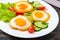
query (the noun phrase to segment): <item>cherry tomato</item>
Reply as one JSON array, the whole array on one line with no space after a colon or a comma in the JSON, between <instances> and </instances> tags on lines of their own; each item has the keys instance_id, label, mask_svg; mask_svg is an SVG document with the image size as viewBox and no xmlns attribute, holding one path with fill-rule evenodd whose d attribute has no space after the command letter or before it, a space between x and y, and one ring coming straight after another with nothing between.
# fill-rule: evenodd
<instances>
[{"instance_id":1,"label":"cherry tomato","mask_svg":"<svg viewBox=\"0 0 60 40\"><path fill-rule=\"evenodd\" d=\"M17 12L12 6L9 6L8 9L16 13L16 17L18 15L23 15L25 13L21 12Z\"/></svg>"},{"instance_id":2,"label":"cherry tomato","mask_svg":"<svg viewBox=\"0 0 60 40\"><path fill-rule=\"evenodd\" d=\"M22 12L18 13L20 12L16 12L16 16L19 15L23 15L25 13Z\"/></svg>"},{"instance_id":3,"label":"cherry tomato","mask_svg":"<svg viewBox=\"0 0 60 40\"><path fill-rule=\"evenodd\" d=\"M9 6L8 9L14 12L15 12L14 8L11 6Z\"/></svg>"},{"instance_id":4,"label":"cherry tomato","mask_svg":"<svg viewBox=\"0 0 60 40\"><path fill-rule=\"evenodd\" d=\"M45 6L42 6L38 7L38 10L46 10L46 7Z\"/></svg>"},{"instance_id":5,"label":"cherry tomato","mask_svg":"<svg viewBox=\"0 0 60 40\"><path fill-rule=\"evenodd\" d=\"M29 33L34 33L34 25L32 24L30 28L28 30Z\"/></svg>"}]
</instances>

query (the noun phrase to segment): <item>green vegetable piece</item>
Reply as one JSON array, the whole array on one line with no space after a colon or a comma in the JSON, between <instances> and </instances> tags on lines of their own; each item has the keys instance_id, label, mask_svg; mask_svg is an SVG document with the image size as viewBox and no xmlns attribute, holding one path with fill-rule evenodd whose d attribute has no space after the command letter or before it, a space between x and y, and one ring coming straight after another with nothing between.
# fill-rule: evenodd
<instances>
[{"instance_id":1,"label":"green vegetable piece","mask_svg":"<svg viewBox=\"0 0 60 40\"><path fill-rule=\"evenodd\" d=\"M0 20L5 22L9 22L12 18L16 16L16 14L8 9L8 7L12 5L13 4L7 3L0 3Z\"/></svg>"},{"instance_id":2,"label":"green vegetable piece","mask_svg":"<svg viewBox=\"0 0 60 40\"><path fill-rule=\"evenodd\" d=\"M40 31L42 29L36 26L34 26L36 32Z\"/></svg>"},{"instance_id":3,"label":"green vegetable piece","mask_svg":"<svg viewBox=\"0 0 60 40\"><path fill-rule=\"evenodd\" d=\"M40 28L47 28L48 27L48 23L41 21L37 22L34 22L34 25Z\"/></svg>"},{"instance_id":4,"label":"green vegetable piece","mask_svg":"<svg viewBox=\"0 0 60 40\"><path fill-rule=\"evenodd\" d=\"M9 5L10 7L9 3L4 3L3 5L3 9L8 9Z\"/></svg>"},{"instance_id":5,"label":"green vegetable piece","mask_svg":"<svg viewBox=\"0 0 60 40\"><path fill-rule=\"evenodd\" d=\"M28 13L24 13L24 16L30 16L31 13L27 12Z\"/></svg>"},{"instance_id":6,"label":"green vegetable piece","mask_svg":"<svg viewBox=\"0 0 60 40\"><path fill-rule=\"evenodd\" d=\"M14 3L10 3L10 6L14 7Z\"/></svg>"},{"instance_id":7,"label":"green vegetable piece","mask_svg":"<svg viewBox=\"0 0 60 40\"><path fill-rule=\"evenodd\" d=\"M32 21L32 17L30 16L25 16L31 21Z\"/></svg>"},{"instance_id":8,"label":"green vegetable piece","mask_svg":"<svg viewBox=\"0 0 60 40\"><path fill-rule=\"evenodd\" d=\"M28 2L31 4L35 3L34 2L33 0L32 2Z\"/></svg>"},{"instance_id":9,"label":"green vegetable piece","mask_svg":"<svg viewBox=\"0 0 60 40\"><path fill-rule=\"evenodd\" d=\"M2 9L2 3L0 3L0 9Z\"/></svg>"},{"instance_id":10,"label":"green vegetable piece","mask_svg":"<svg viewBox=\"0 0 60 40\"><path fill-rule=\"evenodd\" d=\"M32 13L28 12L23 14L25 15L23 16L25 16L31 21L32 21L32 17L29 15Z\"/></svg>"},{"instance_id":11,"label":"green vegetable piece","mask_svg":"<svg viewBox=\"0 0 60 40\"><path fill-rule=\"evenodd\" d=\"M37 1L33 3L34 8L35 7L42 6L42 4L39 4L41 3Z\"/></svg>"},{"instance_id":12,"label":"green vegetable piece","mask_svg":"<svg viewBox=\"0 0 60 40\"><path fill-rule=\"evenodd\" d=\"M7 22L8 22L8 17L7 16L3 16L1 19L2 21Z\"/></svg>"},{"instance_id":13,"label":"green vegetable piece","mask_svg":"<svg viewBox=\"0 0 60 40\"><path fill-rule=\"evenodd\" d=\"M33 1L33 6L36 11L39 6L43 6L40 2L36 1L34 3Z\"/></svg>"}]
</instances>

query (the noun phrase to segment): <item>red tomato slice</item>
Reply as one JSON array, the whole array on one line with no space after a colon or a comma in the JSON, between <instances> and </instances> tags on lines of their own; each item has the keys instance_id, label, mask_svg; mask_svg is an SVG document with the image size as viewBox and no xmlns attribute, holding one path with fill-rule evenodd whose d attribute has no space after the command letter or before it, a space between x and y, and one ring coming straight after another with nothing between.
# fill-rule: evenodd
<instances>
[{"instance_id":1,"label":"red tomato slice","mask_svg":"<svg viewBox=\"0 0 60 40\"><path fill-rule=\"evenodd\" d=\"M42 6L38 7L38 10L46 10L46 7L45 6Z\"/></svg>"},{"instance_id":2,"label":"red tomato slice","mask_svg":"<svg viewBox=\"0 0 60 40\"><path fill-rule=\"evenodd\" d=\"M15 12L14 8L11 6L9 6L8 9L14 12Z\"/></svg>"},{"instance_id":3,"label":"red tomato slice","mask_svg":"<svg viewBox=\"0 0 60 40\"><path fill-rule=\"evenodd\" d=\"M23 15L25 13L21 12L17 12L12 6L9 6L8 9L16 13L16 17L18 15Z\"/></svg>"},{"instance_id":4,"label":"red tomato slice","mask_svg":"<svg viewBox=\"0 0 60 40\"><path fill-rule=\"evenodd\" d=\"M20 12L16 12L16 16L19 15L23 15L25 13L22 12L18 13Z\"/></svg>"},{"instance_id":5,"label":"red tomato slice","mask_svg":"<svg viewBox=\"0 0 60 40\"><path fill-rule=\"evenodd\" d=\"M28 30L29 33L34 33L34 25L32 24L30 28Z\"/></svg>"}]
</instances>

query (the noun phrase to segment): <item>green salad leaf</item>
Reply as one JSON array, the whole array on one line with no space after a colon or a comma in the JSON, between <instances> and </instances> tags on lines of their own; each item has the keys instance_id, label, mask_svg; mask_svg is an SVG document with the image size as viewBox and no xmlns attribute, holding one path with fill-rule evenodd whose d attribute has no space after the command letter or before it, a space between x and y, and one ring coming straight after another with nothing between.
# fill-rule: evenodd
<instances>
[{"instance_id":1,"label":"green salad leaf","mask_svg":"<svg viewBox=\"0 0 60 40\"><path fill-rule=\"evenodd\" d=\"M0 3L0 20L4 21L5 22L9 22L12 18L16 16L14 12L10 11L8 8L9 6L13 6L13 3L9 4L11 3Z\"/></svg>"}]
</instances>

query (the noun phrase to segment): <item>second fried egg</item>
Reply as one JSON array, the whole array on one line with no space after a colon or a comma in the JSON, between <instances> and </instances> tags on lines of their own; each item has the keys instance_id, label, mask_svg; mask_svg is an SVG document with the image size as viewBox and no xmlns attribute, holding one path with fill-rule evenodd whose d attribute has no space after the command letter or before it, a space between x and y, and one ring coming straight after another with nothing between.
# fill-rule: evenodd
<instances>
[{"instance_id":1,"label":"second fried egg","mask_svg":"<svg viewBox=\"0 0 60 40\"><path fill-rule=\"evenodd\" d=\"M33 11L31 15L34 21L38 21L41 20L47 22L50 18L50 14L48 12L44 11L35 10L34 13Z\"/></svg>"}]
</instances>

